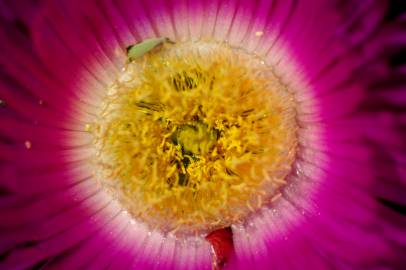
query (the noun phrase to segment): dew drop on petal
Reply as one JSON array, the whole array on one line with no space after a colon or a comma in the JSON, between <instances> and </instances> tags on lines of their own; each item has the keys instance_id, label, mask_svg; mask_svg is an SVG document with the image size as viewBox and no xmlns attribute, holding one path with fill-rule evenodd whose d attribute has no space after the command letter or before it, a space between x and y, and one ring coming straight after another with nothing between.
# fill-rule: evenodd
<instances>
[{"instance_id":1,"label":"dew drop on petal","mask_svg":"<svg viewBox=\"0 0 406 270\"><path fill-rule=\"evenodd\" d=\"M24 144L26 148L27 149L31 149L32 145L32 142L28 140L27 139L24 143Z\"/></svg>"}]
</instances>

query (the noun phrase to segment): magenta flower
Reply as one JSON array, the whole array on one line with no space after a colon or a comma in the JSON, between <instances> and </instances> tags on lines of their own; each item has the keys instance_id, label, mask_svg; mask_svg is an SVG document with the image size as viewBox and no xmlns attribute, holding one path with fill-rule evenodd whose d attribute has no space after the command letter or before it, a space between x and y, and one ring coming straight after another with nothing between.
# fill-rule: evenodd
<instances>
[{"instance_id":1,"label":"magenta flower","mask_svg":"<svg viewBox=\"0 0 406 270\"><path fill-rule=\"evenodd\" d=\"M406 265L406 219L403 214L406 203L405 64L399 59L405 47L405 14L388 16L389 2L382 0L178 0L43 1L0 1L0 269L377 269L404 269Z\"/></svg>"}]
</instances>

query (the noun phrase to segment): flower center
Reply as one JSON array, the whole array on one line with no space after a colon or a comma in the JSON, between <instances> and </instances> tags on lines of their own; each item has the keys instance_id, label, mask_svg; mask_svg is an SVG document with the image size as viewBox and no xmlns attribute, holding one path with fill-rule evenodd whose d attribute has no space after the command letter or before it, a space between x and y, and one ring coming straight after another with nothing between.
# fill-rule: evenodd
<instances>
[{"instance_id":1,"label":"flower center","mask_svg":"<svg viewBox=\"0 0 406 270\"><path fill-rule=\"evenodd\" d=\"M100 112L100 119L90 124L97 152L97 176L105 187L113 193L134 218L154 228L179 234L205 233L240 221L276 197L294 160L297 142L296 135L295 104L287 89L278 80L267 65L257 57L224 44L208 43L184 43L180 44L168 44L127 64L122 74L110 89Z\"/></svg>"}]
</instances>

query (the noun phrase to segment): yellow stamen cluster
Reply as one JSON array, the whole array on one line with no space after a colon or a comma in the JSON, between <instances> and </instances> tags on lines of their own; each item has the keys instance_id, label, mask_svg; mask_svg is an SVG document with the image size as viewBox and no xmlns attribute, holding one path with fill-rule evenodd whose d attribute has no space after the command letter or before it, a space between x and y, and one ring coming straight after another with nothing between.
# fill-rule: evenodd
<instances>
[{"instance_id":1,"label":"yellow stamen cluster","mask_svg":"<svg viewBox=\"0 0 406 270\"><path fill-rule=\"evenodd\" d=\"M296 144L296 128L294 102L285 88L262 61L256 57L223 44L210 44L184 43L166 45L158 51L147 55L128 64L122 75L111 88L103 106L100 119L91 124L98 154L99 177L105 186L112 190L132 215L152 227L156 226L165 231L176 231L180 233L206 232L238 221L270 201L276 195L286 176L294 159Z\"/></svg>"}]
</instances>

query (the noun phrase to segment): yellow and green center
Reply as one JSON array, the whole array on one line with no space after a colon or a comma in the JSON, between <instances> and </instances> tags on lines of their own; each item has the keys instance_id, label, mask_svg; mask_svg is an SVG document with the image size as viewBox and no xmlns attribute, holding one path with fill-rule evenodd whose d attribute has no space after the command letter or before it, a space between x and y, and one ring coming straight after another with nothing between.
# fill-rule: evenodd
<instances>
[{"instance_id":1,"label":"yellow and green center","mask_svg":"<svg viewBox=\"0 0 406 270\"><path fill-rule=\"evenodd\" d=\"M241 221L251 213L268 204L276 196L290 170L295 154L297 141L294 102L288 91L278 80L267 65L257 57L224 44L202 43L184 43L180 44L166 44L160 49L129 62L120 77L110 89L101 110L99 120L90 124L99 158L96 160L98 177L105 187L111 191L134 218L155 229L182 234L203 233Z\"/></svg>"}]
</instances>

